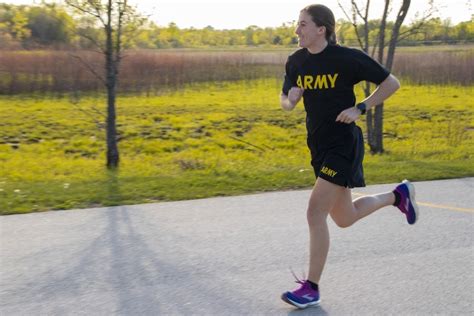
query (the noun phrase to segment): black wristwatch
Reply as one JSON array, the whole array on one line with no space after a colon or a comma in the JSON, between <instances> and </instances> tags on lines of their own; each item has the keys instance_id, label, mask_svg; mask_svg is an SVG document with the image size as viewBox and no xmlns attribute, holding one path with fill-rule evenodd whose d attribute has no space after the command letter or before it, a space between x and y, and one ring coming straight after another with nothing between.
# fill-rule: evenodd
<instances>
[{"instance_id":1,"label":"black wristwatch","mask_svg":"<svg viewBox=\"0 0 474 316\"><path fill-rule=\"evenodd\" d=\"M361 102L357 104L356 107L356 108L360 110L362 116L363 115L367 112L366 111L367 107L365 103L363 102Z\"/></svg>"}]
</instances>

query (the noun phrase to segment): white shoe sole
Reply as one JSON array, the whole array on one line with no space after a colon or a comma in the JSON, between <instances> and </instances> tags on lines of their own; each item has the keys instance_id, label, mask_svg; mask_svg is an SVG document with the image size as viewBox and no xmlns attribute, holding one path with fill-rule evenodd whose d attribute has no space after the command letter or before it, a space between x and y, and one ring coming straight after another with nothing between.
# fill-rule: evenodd
<instances>
[{"instance_id":1,"label":"white shoe sole","mask_svg":"<svg viewBox=\"0 0 474 316\"><path fill-rule=\"evenodd\" d=\"M320 304L321 300L319 299L318 301L312 302L305 304L301 304L293 301L287 297L286 296L282 299L286 302L300 309L304 309L308 307L317 306Z\"/></svg>"},{"instance_id":2,"label":"white shoe sole","mask_svg":"<svg viewBox=\"0 0 474 316\"><path fill-rule=\"evenodd\" d=\"M412 225L416 224L418 222L420 213L419 214L419 209L415 199L415 188L413 184L408 180L404 179L406 180L401 181L407 185L409 192L409 197L414 209L415 215L415 222L410 225Z\"/></svg>"}]
</instances>

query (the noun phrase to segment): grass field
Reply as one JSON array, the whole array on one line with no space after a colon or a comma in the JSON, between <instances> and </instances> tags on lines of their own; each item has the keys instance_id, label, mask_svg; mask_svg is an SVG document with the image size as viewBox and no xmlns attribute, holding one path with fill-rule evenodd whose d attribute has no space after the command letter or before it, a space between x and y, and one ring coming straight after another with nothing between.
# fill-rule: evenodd
<instances>
[{"instance_id":1,"label":"grass field","mask_svg":"<svg viewBox=\"0 0 474 316\"><path fill-rule=\"evenodd\" d=\"M120 136L121 165L117 173L105 170L104 128L94 120L104 121L100 114L86 114L94 108L104 108L104 98L84 97L74 106L68 98L56 98L17 96L0 96L0 213L4 214L110 205L128 204L240 194L249 192L303 188L311 186L314 180L305 143L304 112L301 103L294 112L284 112L279 107L280 82L273 79L189 85L185 89L154 97L134 96L123 96L118 99L118 120ZM474 176L474 94L471 86L404 86L385 105L385 142L386 154L373 156L367 153L365 161L366 180L368 184L399 181L403 179L422 180Z\"/></svg>"}]
</instances>

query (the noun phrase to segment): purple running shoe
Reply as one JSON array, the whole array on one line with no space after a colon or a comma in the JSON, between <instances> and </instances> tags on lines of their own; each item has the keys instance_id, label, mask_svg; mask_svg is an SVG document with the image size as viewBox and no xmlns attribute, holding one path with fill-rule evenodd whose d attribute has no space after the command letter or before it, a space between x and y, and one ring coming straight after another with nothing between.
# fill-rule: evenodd
<instances>
[{"instance_id":1,"label":"purple running shoe","mask_svg":"<svg viewBox=\"0 0 474 316\"><path fill-rule=\"evenodd\" d=\"M306 307L319 305L320 301L320 297L319 292L313 289L308 281L297 280L299 281L295 281L300 284L300 287L290 292L283 293L281 297L283 301L296 307L302 309L306 308Z\"/></svg>"},{"instance_id":2,"label":"purple running shoe","mask_svg":"<svg viewBox=\"0 0 474 316\"><path fill-rule=\"evenodd\" d=\"M403 182L396 187L394 191L397 191L400 195L400 203L396 207L400 209L401 212L405 214L408 224L412 225L416 223L417 219L419 218L418 207L415 201L415 189L413 185L407 180L403 180Z\"/></svg>"}]
</instances>

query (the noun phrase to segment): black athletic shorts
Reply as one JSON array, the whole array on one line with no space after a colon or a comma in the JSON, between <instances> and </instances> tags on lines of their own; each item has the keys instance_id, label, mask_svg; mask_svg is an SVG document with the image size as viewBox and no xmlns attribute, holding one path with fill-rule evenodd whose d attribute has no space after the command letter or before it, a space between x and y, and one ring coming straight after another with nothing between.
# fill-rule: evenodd
<instances>
[{"instance_id":1,"label":"black athletic shorts","mask_svg":"<svg viewBox=\"0 0 474 316\"><path fill-rule=\"evenodd\" d=\"M309 134L307 141L311 154L311 165L313 166L316 177L320 177L328 181L341 186L350 188L357 187L365 187L365 183L362 164L364 155L364 144L363 135L360 127L354 125L350 132L344 136L343 141L337 142L323 148L318 148L315 137Z\"/></svg>"}]
</instances>

